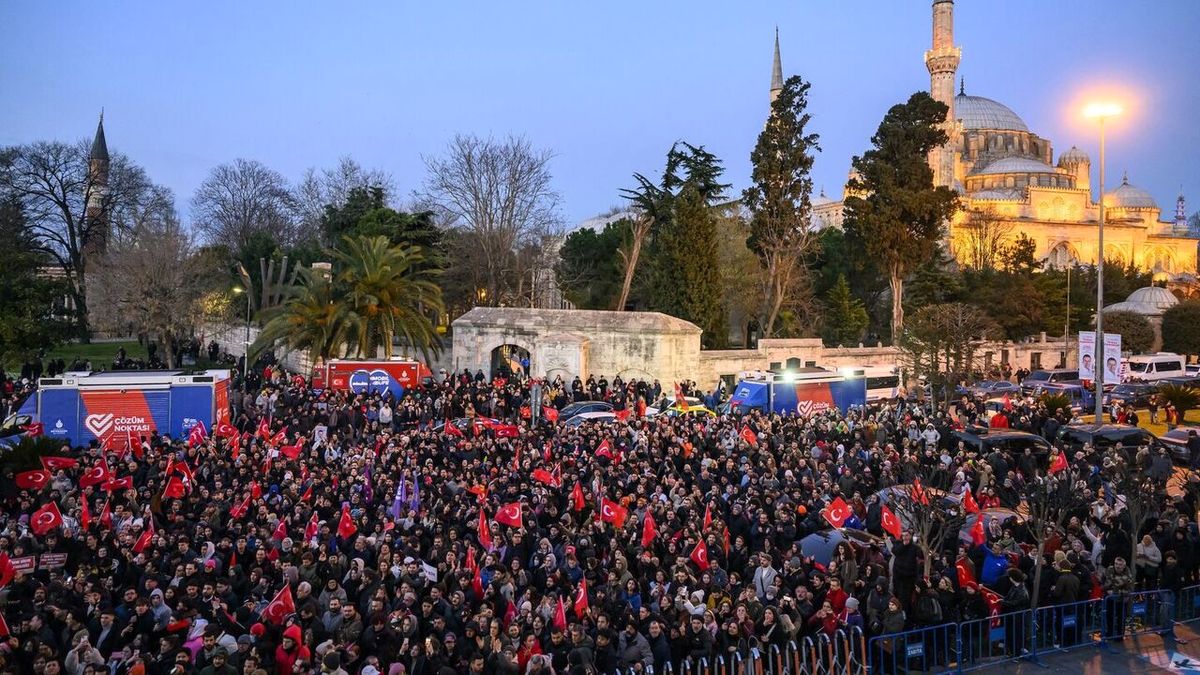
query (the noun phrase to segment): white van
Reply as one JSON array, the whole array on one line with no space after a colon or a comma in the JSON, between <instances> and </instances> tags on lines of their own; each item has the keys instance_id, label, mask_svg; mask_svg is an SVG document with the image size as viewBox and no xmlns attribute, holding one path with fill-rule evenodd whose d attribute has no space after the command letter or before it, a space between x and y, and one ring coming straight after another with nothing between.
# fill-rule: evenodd
<instances>
[{"instance_id":1,"label":"white van","mask_svg":"<svg viewBox=\"0 0 1200 675\"><path fill-rule=\"evenodd\" d=\"M1133 382L1151 382L1173 377L1180 377L1185 375L1185 357L1172 353L1161 352L1152 354L1130 356L1125 365L1122 381Z\"/></svg>"}]
</instances>

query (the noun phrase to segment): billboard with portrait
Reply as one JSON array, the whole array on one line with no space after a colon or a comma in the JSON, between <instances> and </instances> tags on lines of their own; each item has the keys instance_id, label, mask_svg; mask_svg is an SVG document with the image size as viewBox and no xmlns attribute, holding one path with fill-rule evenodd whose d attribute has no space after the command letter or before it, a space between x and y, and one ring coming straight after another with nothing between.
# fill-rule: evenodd
<instances>
[{"instance_id":1,"label":"billboard with portrait","mask_svg":"<svg viewBox=\"0 0 1200 675\"><path fill-rule=\"evenodd\" d=\"M1121 378L1121 350L1122 342L1120 334L1104 333L1104 364L1096 364L1096 335L1094 331L1081 331L1079 335L1078 352L1079 379L1091 381L1096 379L1096 368L1104 367L1104 382L1119 382Z\"/></svg>"}]
</instances>

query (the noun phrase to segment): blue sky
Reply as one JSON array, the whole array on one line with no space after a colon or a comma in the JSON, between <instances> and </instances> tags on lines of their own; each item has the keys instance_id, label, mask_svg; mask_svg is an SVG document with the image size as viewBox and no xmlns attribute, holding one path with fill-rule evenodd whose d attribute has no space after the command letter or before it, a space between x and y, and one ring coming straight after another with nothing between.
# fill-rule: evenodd
<instances>
[{"instance_id":1,"label":"blue sky","mask_svg":"<svg viewBox=\"0 0 1200 675\"><path fill-rule=\"evenodd\" d=\"M0 4L0 146L49 138L69 140L90 136L103 105L110 148L127 153L175 193L182 209L212 166L241 157L258 159L295 181L308 166L332 166L343 154L390 172L405 194L423 181L422 154L438 154L453 133L520 134L557 153L552 166L566 222L582 220L621 202L617 190L631 185L632 172L657 173L670 144L678 138L706 146L724 160L736 189L747 184L750 151L766 115L773 28L780 27L785 73L812 81L811 108L823 148L815 167L815 184L839 193L852 155L861 153L888 106L929 85L921 55L930 42L930 4L924 0L744 2L715 1L511 2L59 2L8 0ZM1119 89L1130 111L1109 133L1109 185L1125 171L1170 213L1181 186L1193 212L1200 208L1200 2L1185 0L1138 2L1102 0L959 0L955 24L967 92L1000 100L1015 110L1036 133L1053 140L1056 155L1075 144L1097 157L1096 133L1077 113L1080 101L1099 87Z\"/></svg>"}]
</instances>

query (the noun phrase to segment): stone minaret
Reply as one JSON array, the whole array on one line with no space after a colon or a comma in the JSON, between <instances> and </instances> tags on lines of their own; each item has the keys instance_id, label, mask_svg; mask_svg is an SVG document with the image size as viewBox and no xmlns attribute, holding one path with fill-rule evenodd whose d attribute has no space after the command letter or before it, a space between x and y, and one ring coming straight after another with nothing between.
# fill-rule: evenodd
<instances>
[{"instance_id":1,"label":"stone minaret","mask_svg":"<svg viewBox=\"0 0 1200 675\"><path fill-rule=\"evenodd\" d=\"M1177 198L1176 204L1175 221L1175 227L1181 231L1187 230L1188 226L1188 221L1186 211L1186 204L1184 195L1181 191Z\"/></svg>"},{"instance_id":2,"label":"stone minaret","mask_svg":"<svg viewBox=\"0 0 1200 675\"><path fill-rule=\"evenodd\" d=\"M925 62L931 76L930 96L948 106L946 129L951 138L947 144L931 152L930 161L934 174L934 185L954 186L954 165L953 132L955 125L953 81L960 61L961 50L953 45L953 0L932 0L932 49L925 53Z\"/></svg>"},{"instance_id":3,"label":"stone minaret","mask_svg":"<svg viewBox=\"0 0 1200 675\"><path fill-rule=\"evenodd\" d=\"M778 27L776 29L773 61L772 76L770 90L770 103L773 104L780 94L784 85L784 80L782 72L779 37Z\"/></svg>"},{"instance_id":4,"label":"stone minaret","mask_svg":"<svg viewBox=\"0 0 1200 675\"><path fill-rule=\"evenodd\" d=\"M85 259L90 255L103 254L107 248L108 230L107 215L105 211L105 203L108 192L108 185L110 158L107 148L103 125L103 112L102 110L89 155L87 189L87 200L85 213L87 224L86 238L83 244Z\"/></svg>"}]
</instances>

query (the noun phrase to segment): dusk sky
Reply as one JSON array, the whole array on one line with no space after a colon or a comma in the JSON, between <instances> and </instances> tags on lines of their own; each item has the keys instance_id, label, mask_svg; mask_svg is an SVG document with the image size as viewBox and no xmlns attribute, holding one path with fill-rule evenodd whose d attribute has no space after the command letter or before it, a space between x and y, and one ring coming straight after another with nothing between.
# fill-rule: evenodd
<instances>
[{"instance_id":1,"label":"dusk sky","mask_svg":"<svg viewBox=\"0 0 1200 675\"><path fill-rule=\"evenodd\" d=\"M822 137L814 180L832 196L840 193L852 155L862 153L887 107L930 85L921 57L930 44L930 4L927 0L759 2L700 1L582 2L77 2L8 0L0 4L0 145L90 137L103 106L109 148L127 154L175 193L181 211L211 167L241 157L260 160L295 182L307 166L328 167L345 155L390 173L405 197L425 178L421 155L439 154L454 133L519 134L556 153L552 168L568 225L622 203L618 195L635 171L656 175L673 140L705 145L725 162L736 191L747 185L750 152L767 113L773 31L779 25L785 74L811 80L812 129ZM1109 187L1128 169L1131 182L1152 192L1169 219L1181 186L1194 213L1200 206L1200 2L1189 0L1138 2L1102 0L962 0L956 4L956 29L967 93L996 99L1015 110L1035 133L1052 140L1056 156L1076 144L1098 159L1097 131L1080 116L1081 101L1102 87L1120 94L1129 114L1111 126L1108 149Z\"/></svg>"}]
</instances>

